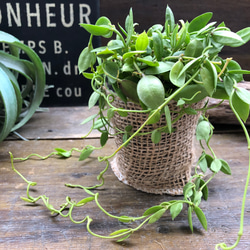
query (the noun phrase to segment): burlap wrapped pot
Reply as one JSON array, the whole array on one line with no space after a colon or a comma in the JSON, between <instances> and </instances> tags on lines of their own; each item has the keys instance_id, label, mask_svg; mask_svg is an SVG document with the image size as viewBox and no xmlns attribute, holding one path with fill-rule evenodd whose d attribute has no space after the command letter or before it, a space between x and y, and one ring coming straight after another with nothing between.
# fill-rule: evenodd
<instances>
[{"instance_id":1,"label":"burlap wrapped pot","mask_svg":"<svg viewBox=\"0 0 250 250\"><path fill-rule=\"evenodd\" d=\"M120 181L138 190L144 191L149 193L160 194L181 195L184 186L190 178L191 170L194 161L193 144L194 136L196 127L200 114L194 115L189 115L185 114L179 121L174 124L175 132L170 133L162 133L162 139L158 144L154 144L151 140L151 134L137 136L131 140L129 144L118 152L111 163L111 168ZM116 111L112 121L114 126L124 131L126 126L132 125L133 129L132 131L136 131L147 118L149 114L143 113L128 113L128 117L122 117ZM138 105L130 102L126 104L117 98L113 103L114 106L131 110L137 110L142 108ZM146 125L141 132L151 132L155 129L166 125L166 121L164 113L158 123L151 125ZM118 147L123 143L123 134L120 134L115 137L115 142ZM177 104L169 104L170 110L178 110ZM202 108L203 102L194 104L193 108ZM172 113L172 119L176 118L176 113Z\"/></svg>"}]
</instances>

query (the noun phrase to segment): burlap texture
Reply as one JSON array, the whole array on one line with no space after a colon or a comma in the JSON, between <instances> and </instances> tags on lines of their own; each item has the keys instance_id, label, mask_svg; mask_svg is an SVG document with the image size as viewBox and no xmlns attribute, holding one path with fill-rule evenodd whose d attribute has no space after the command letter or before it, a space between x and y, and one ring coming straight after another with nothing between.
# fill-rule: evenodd
<instances>
[{"instance_id":1,"label":"burlap texture","mask_svg":"<svg viewBox=\"0 0 250 250\"><path fill-rule=\"evenodd\" d=\"M183 191L184 186L190 178L191 169L194 161L193 144L194 136L196 127L200 114L196 115L189 115L185 114L180 120L172 126L177 130L170 134L166 133L162 133L162 139L158 144L154 144L151 140L151 134L137 136L131 140L129 144L118 152L111 163L111 168L120 181L135 188L135 189L150 193L159 194L181 195ZM116 127L123 131L127 125L132 125L134 131L136 131L149 115L145 113L129 113L127 117L121 117L116 111L112 123ZM125 103L117 99L113 102L113 106L133 110L141 109L139 105L129 102L125 106ZM165 115L163 114L159 122L155 124L145 126L142 132L151 132L155 129L166 125ZM121 146L123 134L115 136L115 142L117 146ZM176 104L169 105L170 110L177 110ZM199 103L192 106L199 109L204 103ZM172 114L172 119L176 118L176 114Z\"/></svg>"}]
</instances>

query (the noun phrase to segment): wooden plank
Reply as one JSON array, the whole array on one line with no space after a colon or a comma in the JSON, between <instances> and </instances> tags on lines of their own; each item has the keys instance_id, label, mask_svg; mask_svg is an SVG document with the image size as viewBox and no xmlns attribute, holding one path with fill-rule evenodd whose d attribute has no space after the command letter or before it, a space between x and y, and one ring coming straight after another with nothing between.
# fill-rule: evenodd
<instances>
[{"instance_id":1,"label":"wooden plank","mask_svg":"<svg viewBox=\"0 0 250 250\"><path fill-rule=\"evenodd\" d=\"M64 138L73 139L79 139L86 135L89 131L91 127L91 122L90 122L81 126L81 122L85 120L88 117L96 113L97 111L97 106L90 110L87 106L83 107L58 107L48 108L48 112L36 112L27 124L18 130L17 131L20 135L29 140L34 139L38 140L41 139L60 139ZM93 131L89 137L94 138L98 137L101 134L97 131ZM8 139L17 139L17 137L13 134L8 137Z\"/></svg>"},{"instance_id":2,"label":"wooden plank","mask_svg":"<svg viewBox=\"0 0 250 250\"><path fill-rule=\"evenodd\" d=\"M38 153L45 155L51 152L56 147L61 147L67 149L74 147L80 148L89 144L98 145L98 140L51 140L29 141L5 141L0 144L0 221L0 249L102 249L121 250L127 248L136 249L214 249L215 244L222 241L233 245L236 238L239 226L241 203L248 162L248 156L244 136L233 134L225 134L223 135L215 135L211 143L218 157L223 158L230 163L232 170L232 177L220 174L209 184L210 195L207 202L202 202L201 206L208 220L208 230L205 232L194 215L194 234L189 233L186 208L173 222L169 214L164 215L159 221L154 224L145 226L142 230L132 235L130 239L120 244L110 240L104 240L91 236L86 230L84 225L73 224L69 219L51 215L40 201L37 206L28 205L19 198L26 195L26 186L21 178L12 171L8 152L11 151L15 157L23 157L31 153ZM95 153L90 159L79 163L77 154L66 160L53 157L45 161L35 159L24 162L16 162L15 167L29 180L36 181L38 185L33 188L32 196L37 196L43 193L50 197L51 203L56 207L63 203L66 195L71 196L73 200L78 201L85 197L82 190L66 188L63 183L69 183L85 185L92 185L97 183L96 176L106 165L98 162L96 156L111 154L115 148L112 139L103 150ZM146 208L174 198L167 195L154 195L141 192L129 187L118 181L110 169L106 174L106 183L99 191L101 205L111 213L117 215L140 216ZM74 209L74 219L80 219L89 214L94 220L90 228L95 232L104 235L125 227L124 224L108 218L96 208L95 204L90 204L84 208ZM250 200L247 198L246 207L244 235L237 249L250 249ZM137 222L130 226L138 226Z\"/></svg>"}]
</instances>

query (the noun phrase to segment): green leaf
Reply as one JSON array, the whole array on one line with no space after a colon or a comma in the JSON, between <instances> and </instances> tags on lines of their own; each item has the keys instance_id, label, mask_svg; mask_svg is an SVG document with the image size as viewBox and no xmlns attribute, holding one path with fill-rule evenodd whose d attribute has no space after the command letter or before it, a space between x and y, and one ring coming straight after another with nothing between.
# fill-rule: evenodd
<instances>
[{"instance_id":1,"label":"green leaf","mask_svg":"<svg viewBox=\"0 0 250 250\"><path fill-rule=\"evenodd\" d=\"M170 209L171 217L172 215L172 220L174 220L179 214L182 210L183 208L183 203L179 203L171 205Z\"/></svg>"},{"instance_id":2,"label":"green leaf","mask_svg":"<svg viewBox=\"0 0 250 250\"><path fill-rule=\"evenodd\" d=\"M161 132L156 129L152 132L151 137L151 139L153 143L158 144L160 142L161 138Z\"/></svg>"},{"instance_id":3,"label":"green leaf","mask_svg":"<svg viewBox=\"0 0 250 250\"><path fill-rule=\"evenodd\" d=\"M154 68L159 66L159 62L155 61L151 56L146 56L142 58L138 57L137 56L136 60L142 63L146 64L151 67Z\"/></svg>"},{"instance_id":4,"label":"green leaf","mask_svg":"<svg viewBox=\"0 0 250 250\"><path fill-rule=\"evenodd\" d=\"M185 101L185 103L192 104L192 103L196 103L201 100L205 98L208 94L203 85L193 84L186 86L180 93L175 96L175 100L177 101L180 99L186 100Z\"/></svg>"},{"instance_id":5,"label":"green leaf","mask_svg":"<svg viewBox=\"0 0 250 250\"><path fill-rule=\"evenodd\" d=\"M14 72L6 67L6 66L1 63L0 64L0 68L3 70L13 87L15 92L15 97L13 96L12 98L16 98L17 111L16 114L16 120L18 120L23 108L23 99L22 94L20 89L19 84L17 80Z\"/></svg>"},{"instance_id":6,"label":"green leaf","mask_svg":"<svg viewBox=\"0 0 250 250\"><path fill-rule=\"evenodd\" d=\"M202 121L198 123L196 130L196 136L197 140L203 140L208 141L208 140L210 136L211 130L209 122L205 121Z\"/></svg>"},{"instance_id":7,"label":"green leaf","mask_svg":"<svg viewBox=\"0 0 250 250\"><path fill-rule=\"evenodd\" d=\"M213 172L218 173L220 170L222 166L221 160L216 158L216 159L213 160L211 164L210 168Z\"/></svg>"},{"instance_id":8,"label":"green leaf","mask_svg":"<svg viewBox=\"0 0 250 250\"><path fill-rule=\"evenodd\" d=\"M99 93L95 91L91 94L91 95L89 99L88 104L89 109L90 109L96 105L100 97L100 93Z\"/></svg>"},{"instance_id":9,"label":"green leaf","mask_svg":"<svg viewBox=\"0 0 250 250\"><path fill-rule=\"evenodd\" d=\"M82 73L88 69L92 64L93 66L96 60L96 57L94 53L92 51L91 53L92 47L87 47L83 49L79 56L78 61L78 68L80 73Z\"/></svg>"},{"instance_id":10,"label":"green leaf","mask_svg":"<svg viewBox=\"0 0 250 250\"><path fill-rule=\"evenodd\" d=\"M188 27L188 32L191 33L197 31L198 31L206 26L208 22L209 22L213 15L213 13L212 12L208 12L198 16L191 21Z\"/></svg>"},{"instance_id":11,"label":"green leaf","mask_svg":"<svg viewBox=\"0 0 250 250\"><path fill-rule=\"evenodd\" d=\"M25 124L33 115L38 108L42 101L44 96L45 84L45 72L41 60L37 54L29 47L21 42L16 41L11 44L22 50L33 64L34 68L34 70L33 74L35 77L33 81L33 86L31 90L32 91L32 95L31 97L29 92L29 94L30 102L27 108L21 113L19 117L21 118L18 123L14 124L16 125L12 128L12 131L16 130ZM9 42L4 41L9 44Z\"/></svg>"},{"instance_id":12,"label":"green leaf","mask_svg":"<svg viewBox=\"0 0 250 250\"><path fill-rule=\"evenodd\" d=\"M217 83L217 73L216 69L212 63L208 60L207 60L203 66L201 68L200 72L201 78L203 82L205 88L207 92L210 96L212 96L216 89Z\"/></svg>"},{"instance_id":13,"label":"green leaf","mask_svg":"<svg viewBox=\"0 0 250 250\"><path fill-rule=\"evenodd\" d=\"M224 174L231 175L231 170L229 164L224 160L220 159L222 165L220 171L224 173Z\"/></svg>"},{"instance_id":14,"label":"green leaf","mask_svg":"<svg viewBox=\"0 0 250 250\"><path fill-rule=\"evenodd\" d=\"M107 48L105 50L100 52L96 54L97 56L103 59L106 59L110 57L115 54L115 52Z\"/></svg>"},{"instance_id":15,"label":"green leaf","mask_svg":"<svg viewBox=\"0 0 250 250\"><path fill-rule=\"evenodd\" d=\"M129 233L129 234L122 238L116 241L117 242L121 242L130 237L132 233Z\"/></svg>"},{"instance_id":16,"label":"green leaf","mask_svg":"<svg viewBox=\"0 0 250 250\"><path fill-rule=\"evenodd\" d=\"M28 198L24 197L20 197L23 201L27 202L34 203L34 201Z\"/></svg>"},{"instance_id":17,"label":"green leaf","mask_svg":"<svg viewBox=\"0 0 250 250\"><path fill-rule=\"evenodd\" d=\"M178 33L178 39L175 45L174 50L175 51L177 51L185 41L186 39L187 33L186 26L183 20L180 20L181 24L182 24L182 28L181 29Z\"/></svg>"},{"instance_id":18,"label":"green leaf","mask_svg":"<svg viewBox=\"0 0 250 250\"><path fill-rule=\"evenodd\" d=\"M109 133L105 131L103 132L102 133L100 139L100 143L102 147L105 145L108 140L108 137Z\"/></svg>"},{"instance_id":19,"label":"green leaf","mask_svg":"<svg viewBox=\"0 0 250 250\"><path fill-rule=\"evenodd\" d=\"M198 112L194 109L190 107L186 108L184 110L186 114L191 115L196 115L197 113Z\"/></svg>"},{"instance_id":20,"label":"green leaf","mask_svg":"<svg viewBox=\"0 0 250 250\"><path fill-rule=\"evenodd\" d=\"M82 151L79 158L79 161L82 161L86 159L90 156L94 149L92 146L86 146Z\"/></svg>"},{"instance_id":21,"label":"green leaf","mask_svg":"<svg viewBox=\"0 0 250 250\"><path fill-rule=\"evenodd\" d=\"M232 98L232 104L235 110L239 116L245 123L248 118L249 116L249 104L246 103L240 99L236 93L237 92L234 92Z\"/></svg>"},{"instance_id":22,"label":"green leaf","mask_svg":"<svg viewBox=\"0 0 250 250\"><path fill-rule=\"evenodd\" d=\"M127 111L123 111L120 109L121 110L117 110L117 113L122 117L127 117L128 116L128 112Z\"/></svg>"},{"instance_id":23,"label":"green leaf","mask_svg":"<svg viewBox=\"0 0 250 250\"><path fill-rule=\"evenodd\" d=\"M234 47L238 45L236 44L243 43L243 41L241 37L237 34L231 31L225 30L217 30L212 33L212 36L215 42L228 46Z\"/></svg>"},{"instance_id":24,"label":"green leaf","mask_svg":"<svg viewBox=\"0 0 250 250\"><path fill-rule=\"evenodd\" d=\"M148 208L143 214L143 216L147 216L155 213L163 208L162 206L155 206Z\"/></svg>"},{"instance_id":25,"label":"green leaf","mask_svg":"<svg viewBox=\"0 0 250 250\"><path fill-rule=\"evenodd\" d=\"M207 221L205 215L201 209L199 207L195 206L194 209L195 212L201 224L206 231L207 229Z\"/></svg>"},{"instance_id":26,"label":"green leaf","mask_svg":"<svg viewBox=\"0 0 250 250\"><path fill-rule=\"evenodd\" d=\"M183 190L183 194L185 198L186 199L192 196L193 194L193 188L194 184L189 182L184 186Z\"/></svg>"},{"instance_id":27,"label":"green leaf","mask_svg":"<svg viewBox=\"0 0 250 250\"><path fill-rule=\"evenodd\" d=\"M201 201L202 193L203 192L194 190L193 202L197 207L199 205Z\"/></svg>"},{"instance_id":28,"label":"green leaf","mask_svg":"<svg viewBox=\"0 0 250 250\"><path fill-rule=\"evenodd\" d=\"M127 132L131 132L133 128L133 126L131 125L127 125L125 128L126 133Z\"/></svg>"},{"instance_id":29,"label":"green leaf","mask_svg":"<svg viewBox=\"0 0 250 250\"><path fill-rule=\"evenodd\" d=\"M132 51L128 52L123 55L123 60L127 59L134 56L135 55L137 55L145 53L145 50L141 51Z\"/></svg>"},{"instance_id":30,"label":"green leaf","mask_svg":"<svg viewBox=\"0 0 250 250\"><path fill-rule=\"evenodd\" d=\"M157 62L158 64L158 66L156 66L150 67L145 69L144 72L147 75L157 75L167 72L169 72L172 68L174 64L173 62Z\"/></svg>"},{"instance_id":31,"label":"green leaf","mask_svg":"<svg viewBox=\"0 0 250 250\"><path fill-rule=\"evenodd\" d=\"M101 26L111 26L111 24L110 20L106 17L103 16L97 19L99 20L96 21L96 25ZM111 29L108 33L103 35L103 37L108 38L109 38L113 35L113 31Z\"/></svg>"},{"instance_id":32,"label":"green leaf","mask_svg":"<svg viewBox=\"0 0 250 250\"><path fill-rule=\"evenodd\" d=\"M110 236L118 235L123 233L131 231L131 229L127 228L126 229L122 229L115 231L110 234Z\"/></svg>"},{"instance_id":33,"label":"green leaf","mask_svg":"<svg viewBox=\"0 0 250 250\"><path fill-rule=\"evenodd\" d=\"M180 25L176 24L174 29L173 30L173 31L170 38L170 44L172 48L175 48L177 41L178 34L179 26Z\"/></svg>"},{"instance_id":34,"label":"green leaf","mask_svg":"<svg viewBox=\"0 0 250 250\"><path fill-rule=\"evenodd\" d=\"M170 134L172 131L172 126L171 115L170 110L167 104L164 108L164 111L166 119L168 130Z\"/></svg>"},{"instance_id":35,"label":"green leaf","mask_svg":"<svg viewBox=\"0 0 250 250\"><path fill-rule=\"evenodd\" d=\"M130 43L133 33L134 33L133 12L132 8L130 8L129 14L126 19L125 23L125 27L127 32L127 37L126 44L128 45Z\"/></svg>"},{"instance_id":36,"label":"green leaf","mask_svg":"<svg viewBox=\"0 0 250 250\"><path fill-rule=\"evenodd\" d=\"M3 121L0 120L4 124L2 125L1 123L0 137L0 141L3 141L8 135L11 131L15 123L17 116L17 109L18 111L17 103L15 95L15 91L10 80L4 71L0 67L0 80L1 78L0 85L0 104L2 101L2 103L4 107L4 114ZM2 119L1 116L0 119Z\"/></svg>"},{"instance_id":37,"label":"green leaf","mask_svg":"<svg viewBox=\"0 0 250 250\"><path fill-rule=\"evenodd\" d=\"M162 39L161 34L157 33L158 32L153 32L153 43L154 53L158 61L161 61L163 56L163 43Z\"/></svg>"},{"instance_id":38,"label":"green leaf","mask_svg":"<svg viewBox=\"0 0 250 250\"><path fill-rule=\"evenodd\" d=\"M238 74L234 72L241 71L241 67L238 62L234 61L235 60L230 60L230 62L228 64L227 68L227 72L231 72L232 73L228 73L230 77L236 81L237 83L243 81L244 79L243 80L243 76L242 74Z\"/></svg>"},{"instance_id":39,"label":"green leaf","mask_svg":"<svg viewBox=\"0 0 250 250\"><path fill-rule=\"evenodd\" d=\"M161 209L152 215L148 222L148 224L151 224L155 222L161 218L166 211L166 208L163 208Z\"/></svg>"},{"instance_id":40,"label":"green leaf","mask_svg":"<svg viewBox=\"0 0 250 250\"><path fill-rule=\"evenodd\" d=\"M94 77L94 73L90 73L84 72L82 73L85 78L92 80Z\"/></svg>"},{"instance_id":41,"label":"green leaf","mask_svg":"<svg viewBox=\"0 0 250 250\"><path fill-rule=\"evenodd\" d=\"M250 92L247 90L243 88L239 87L237 87L236 91L236 95L244 102L249 105L250 105Z\"/></svg>"},{"instance_id":42,"label":"green leaf","mask_svg":"<svg viewBox=\"0 0 250 250\"><path fill-rule=\"evenodd\" d=\"M160 119L161 118L161 114L160 111L158 111L154 114L153 118L152 116L147 123L148 124L153 124L157 123ZM150 117L151 115L151 114L155 112L154 110L150 112L149 115Z\"/></svg>"},{"instance_id":43,"label":"green leaf","mask_svg":"<svg viewBox=\"0 0 250 250\"><path fill-rule=\"evenodd\" d=\"M141 51L146 50L148 46L149 42L149 39L145 31L144 32L140 34L137 38L135 46L136 48L136 50Z\"/></svg>"},{"instance_id":44,"label":"green leaf","mask_svg":"<svg viewBox=\"0 0 250 250\"><path fill-rule=\"evenodd\" d=\"M125 216L121 216L117 219L121 222L128 223L132 221L133 219L133 217Z\"/></svg>"},{"instance_id":45,"label":"green leaf","mask_svg":"<svg viewBox=\"0 0 250 250\"><path fill-rule=\"evenodd\" d=\"M117 63L111 61L107 61L104 65L104 69L106 73L110 83L113 84L118 81L117 80L117 79L119 75L119 65L118 67Z\"/></svg>"},{"instance_id":46,"label":"green leaf","mask_svg":"<svg viewBox=\"0 0 250 250\"><path fill-rule=\"evenodd\" d=\"M207 201L209 192L207 185L205 185L201 191L202 191L202 194L205 201ZM202 179L200 179L200 187L202 187L205 183L206 182Z\"/></svg>"},{"instance_id":47,"label":"green leaf","mask_svg":"<svg viewBox=\"0 0 250 250\"><path fill-rule=\"evenodd\" d=\"M76 204L76 206L80 206L84 205L89 202L95 200L95 197L89 197L85 198L80 201Z\"/></svg>"},{"instance_id":48,"label":"green leaf","mask_svg":"<svg viewBox=\"0 0 250 250\"><path fill-rule=\"evenodd\" d=\"M139 98L137 92L137 83L128 79L123 79L120 83L120 87L122 91L126 96L127 97L134 102L139 103Z\"/></svg>"},{"instance_id":49,"label":"green leaf","mask_svg":"<svg viewBox=\"0 0 250 250\"><path fill-rule=\"evenodd\" d=\"M169 24L170 30L170 32L172 32L174 28L175 24L175 20L174 15L170 7L168 6L167 6L165 14L165 29L167 30L167 29L166 25L167 27Z\"/></svg>"},{"instance_id":50,"label":"green leaf","mask_svg":"<svg viewBox=\"0 0 250 250\"><path fill-rule=\"evenodd\" d=\"M238 36L239 35L242 39L244 44L247 43L250 39L250 27L246 27L248 28L245 28L236 32ZM243 45L241 44L243 43L240 43L236 45L240 46Z\"/></svg>"},{"instance_id":51,"label":"green leaf","mask_svg":"<svg viewBox=\"0 0 250 250\"><path fill-rule=\"evenodd\" d=\"M98 36L105 36L103 37L109 36L111 31L112 31L111 27L110 27L107 25L95 25L83 23L81 23L80 26L81 26L88 32L93 35Z\"/></svg>"},{"instance_id":52,"label":"green leaf","mask_svg":"<svg viewBox=\"0 0 250 250\"><path fill-rule=\"evenodd\" d=\"M208 166L206 158L206 154L204 152L199 159L199 165L201 169L203 172L204 173L206 173Z\"/></svg>"},{"instance_id":53,"label":"green leaf","mask_svg":"<svg viewBox=\"0 0 250 250\"><path fill-rule=\"evenodd\" d=\"M5 67L10 69L16 71L21 74L27 79L31 82L35 79L34 69L34 65L29 61L21 59L2 51L0 51L0 61Z\"/></svg>"},{"instance_id":54,"label":"green leaf","mask_svg":"<svg viewBox=\"0 0 250 250\"><path fill-rule=\"evenodd\" d=\"M195 66L197 66L198 62L199 64L202 58L202 56L201 56L199 57L198 57L190 61L184 66L182 70L179 74L180 75L184 74L184 72L188 72L186 71L190 70Z\"/></svg>"},{"instance_id":55,"label":"green leaf","mask_svg":"<svg viewBox=\"0 0 250 250\"><path fill-rule=\"evenodd\" d=\"M93 114L95 115L92 115L87 118L81 122L82 125L88 123L90 121L91 121L96 118L98 114Z\"/></svg>"},{"instance_id":56,"label":"green leaf","mask_svg":"<svg viewBox=\"0 0 250 250\"><path fill-rule=\"evenodd\" d=\"M175 86L179 87L183 86L185 82L185 79L186 75L184 71L181 75L180 73L184 67L184 65L181 60L178 60L173 66L170 72L170 80Z\"/></svg>"},{"instance_id":57,"label":"green leaf","mask_svg":"<svg viewBox=\"0 0 250 250\"><path fill-rule=\"evenodd\" d=\"M99 129L103 127L104 127L104 126L106 123L104 119L99 118L98 120L94 121L94 124L93 129Z\"/></svg>"},{"instance_id":58,"label":"green leaf","mask_svg":"<svg viewBox=\"0 0 250 250\"><path fill-rule=\"evenodd\" d=\"M225 90L228 96L230 96L234 88L233 89L234 84L234 80L230 77L231 76L225 75L223 79L224 87L225 85Z\"/></svg>"},{"instance_id":59,"label":"green leaf","mask_svg":"<svg viewBox=\"0 0 250 250\"><path fill-rule=\"evenodd\" d=\"M113 108L109 108L111 109L108 109L107 114L107 119L110 120L114 117L115 112Z\"/></svg>"},{"instance_id":60,"label":"green leaf","mask_svg":"<svg viewBox=\"0 0 250 250\"><path fill-rule=\"evenodd\" d=\"M68 151L61 148L55 148L56 152L57 150L58 155L59 155L66 158L70 157L72 152L71 151L71 150Z\"/></svg>"},{"instance_id":61,"label":"green leaf","mask_svg":"<svg viewBox=\"0 0 250 250\"><path fill-rule=\"evenodd\" d=\"M204 48L203 49L203 45L202 41L201 41L197 39L194 39L190 41L190 42L187 46L184 53L186 57L187 56L192 57L197 57L201 56L202 52Z\"/></svg>"},{"instance_id":62,"label":"green leaf","mask_svg":"<svg viewBox=\"0 0 250 250\"><path fill-rule=\"evenodd\" d=\"M127 103L127 99L126 95L125 95L120 87L117 82L112 85L112 86L114 90L120 99L125 103Z\"/></svg>"}]
</instances>

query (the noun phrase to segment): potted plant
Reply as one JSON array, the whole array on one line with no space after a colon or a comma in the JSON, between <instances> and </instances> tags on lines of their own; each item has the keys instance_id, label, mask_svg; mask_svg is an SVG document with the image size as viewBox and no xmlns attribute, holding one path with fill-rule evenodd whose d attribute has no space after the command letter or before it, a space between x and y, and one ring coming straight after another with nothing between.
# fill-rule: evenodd
<instances>
[{"instance_id":1,"label":"potted plant","mask_svg":"<svg viewBox=\"0 0 250 250\"><path fill-rule=\"evenodd\" d=\"M0 31L0 43L8 44L9 48L9 52L2 50L0 52L0 141L3 141L9 134L22 126L30 119L41 103L43 99L45 86L45 74L41 60L35 52L12 35L2 31ZM21 51L25 53L27 57L26 59L20 57ZM25 87L21 90L21 81Z\"/></svg>"},{"instance_id":2,"label":"potted plant","mask_svg":"<svg viewBox=\"0 0 250 250\"><path fill-rule=\"evenodd\" d=\"M73 208L82 206L94 200L96 204L106 215L124 222L131 222L142 220L139 226L122 229L105 236L98 235L91 231L90 226L92 219L87 215L81 222L87 222L87 229L92 235L104 238L117 238L120 242L147 223L154 223L169 209L173 219L179 214L186 204L188 208L188 220L191 231L193 231L192 214L196 214L203 227L207 229L207 220L199 205L202 199L208 200L208 184L215 175L220 171L226 174L232 174L227 162L218 158L209 143L213 133L213 128L206 116L210 97L222 100L229 99L230 106L242 127L250 147L250 138L244 124L249 115L250 93L236 84L243 80L242 74L250 74L250 71L242 70L239 64L231 58L223 59L218 55L224 46L238 47L244 44L250 40L250 27L234 33L223 23L210 22L213 13L205 13L195 18L190 22L180 21L176 23L171 9L167 6L164 25L156 24L140 34L136 33L132 9L126 19L124 27L112 25L110 20L106 17L100 17L95 24L80 24L90 35L89 45L80 54L78 63L79 71L90 80L93 92L89 100L89 109L98 104L99 109L97 113L86 119L83 123L93 121L92 129L97 129L101 132L100 140L101 148L105 145L110 136L116 136L117 148L111 155L99 157L98 161L106 163L106 167L97 178L102 182L92 187L66 184L70 187L82 187L89 196L78 202L73 202L67 197L66 202L59 210L54 208L47 197L42 195L36 198L29 195L29 188L36 183L28 181L22 176L28 184L27 197L22 199L33 203L41 199L52 213L57 213L65 217L69 216L73 222L72 213ZM138 181L148 187L144 190L142 186L134 187L147 192L160 193L182 194L184 198L165 202L147 209L141 217L115 216L104 210L98 202L98 194L91 190L102 185L104 181L104 174L109 166L109 162L114 156L118 156L112 164L113 169L118 178L129 185L133 185L130 179L130 169L135 170L131 178L146 177ZM158 176L151 170L158 165L159 155L166 148L161 159L170 150L169 158L182 159L173 165L176 171L177 166L183 167L183 153L189 151L185 154L187 169L172 180L174 185L179 182L174 189L163 185L169 177L163 176L158 170ZM190 175L190 166L193 162L190 144L179 156L174 156L173 148L183 148L194 135L194 131L203 151ZM137 158L145 158L150 155L150 160L144 161L140 167L133 161L132 167L125 164L131 158L126 156L134 148ZM93 48L92 43L93 36L101 36L109 39L107 45L97 48ZM86 159L97 148L89 145L80 151L80 160ZM57 147L55 154L65 157L69 157L73 149L69 151ZM182 129L182 123L191 122L195 127L188 133L186 128ZM161 171L175 175L172 171L169 163ZM151 190L151 183L158 186L158 179L163 179L158 190ZM242 219L238 238L233 248L237 245L242 235L243 223ZM243 203L243 211L249 179L249 174L247 178ZM61 213L66 207L70 207L67 216ZM227 249L225 243L215 246ZM13 169L19 174L13 164L13 156L11 155ZM208 171L212 172L207 179L205 178ZM148 175L153 175L154 179L149 180ZM125 165L125 170L121 169L121 165ZM176 145L169 148L169 143ZM143 150L145 155L140 156ZM143 168L143 173L138 173Z\"/></svg>"}]
</instances>

